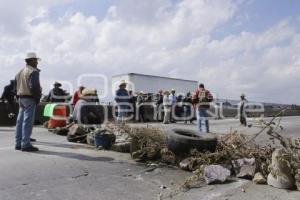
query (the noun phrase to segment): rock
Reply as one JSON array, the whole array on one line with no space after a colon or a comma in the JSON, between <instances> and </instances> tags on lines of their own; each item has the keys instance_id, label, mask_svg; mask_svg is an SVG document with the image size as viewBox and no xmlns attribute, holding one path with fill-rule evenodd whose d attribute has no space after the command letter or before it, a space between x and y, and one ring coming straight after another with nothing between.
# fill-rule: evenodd
<instances>
[{"instance_id":1,"label":"rock","mask_svg":"<svg viewBox=\"0 0 300 200\"><path fill-rule=\"evenodd\" d=\"M175 164L176 162L176 157L174 153L166 148L165 148L163 149L162 149L160 153L161 155L161 161L168 164Z\"/></svg>"},{"instance_id":2,"label":"rock","mask_svg":"<svg viewBox=\"0 0 300 200\"><path fill-rule=\"evenodd\" d=\"M293 176L292 175L292 170L290 166L290 160L288 154L282 149L277 149L273 152L272 157L272 162L270 166L271 171L267 178L267 184L277 188L284 189L293 189L295 186L295 180Z\"/></svg>"},{"instance_id":3,"label":"rock","mask_svg":"<svg viewBox=\"0 0 300 200\"><path fill-rule=\"evenodd\" d=\"M119 152L126 153L130 153L130 147L131 143L129 142L120 142L122 143L117 143L113 145L112 150Z\"/></svg>"},{"instance_id":4,"label":"rock","mask_svg":"<svg viewBox=\"0 0 300 200\"><path fill-rule=\"evenodd\" d=\"M56 127L53 132L54 134L63 136L67 136L69 131L70 130L64 127Z\"/></svg>"},{"instance_id":5,"label":"rock","mask_svg":"<svg viewBox=\"0 0 300 200\"><path fill-rule=\"evenodd\" d=\"M194 171L195 169L196 159L191 157L189 158L187 158L183 160L179 163L179 167L184 170L190 171Z\"/></svg>"},{"instance_id":6,"label":"rock","mask_svg":"<svg viewBox=\"0 0 300 200\"><path fill-rule=\"evenodd\" d=\"M245 158L241 159L240 159L232 161L233 168L235 173L238 178L243 178L252 179L254 177L256 170L256 165L255 158L249 158L251 159Z\"/></svg>"},{"instance_id":7,"label":"rock","mask_svg":"<svg viewBox=\"0 0 300 200\"><path fill-rule=\"evenodd\" d=\"M209 165L204 168L204 177L207 184L220 183L224 183L230 176L230 170L227 169L219 165Z\"/></svg>"},{"instance_id":8,"label":"rock","mask_svg":"<svg viewBox=\"0 0 300 200\"><path fill-rule=\"evenodd\" d=\"M259 172L255 174L253 180L252 181L257 184L266 184L267 182L265 178L262 174L262 173Z\"/></svg>"},{"instance_id":9,"label":"rock","mask_svg":"<svg viewBox=\"0 0 300 200\"><path fill-rule=\"evenodd\" d=\"M87 144L94 146L94 142L95 138L94 140L94 134L90 133L88 134L87 135Z\"/></svg>"},{"instance_id":10,"label":"rock","mask_svg":"<svg viewBox=\"0 0 300 200\"><path fill-rule=\"evenodd\" d=\"M80 125L76 124L73 124L69 129L68 135L73 136L79 136L86 135L87 133L84 127Z\"/></svg>"}]
</instances>

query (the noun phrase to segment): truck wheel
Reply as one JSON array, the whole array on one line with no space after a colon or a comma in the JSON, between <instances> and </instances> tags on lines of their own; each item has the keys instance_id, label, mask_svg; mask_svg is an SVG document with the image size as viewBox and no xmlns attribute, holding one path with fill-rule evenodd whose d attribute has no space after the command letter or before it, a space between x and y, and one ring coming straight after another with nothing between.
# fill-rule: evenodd
<instances>
[{"instance_id":1,"label":"truck wheel","mask_svg":"<svg viewBox=\"0 0 300 200\"><path fill-rule=\"evenodd\" d=\"M169 149L173 152L178 155L188 154L189 153L191 149L196 149L199 151L208 151L213 152L216 150L217 142L217 137L211 134L202 134L202 135L195 131L184 129L171 129L167 131L167 143L168 149Z\"/></svg>"}]
</instances>

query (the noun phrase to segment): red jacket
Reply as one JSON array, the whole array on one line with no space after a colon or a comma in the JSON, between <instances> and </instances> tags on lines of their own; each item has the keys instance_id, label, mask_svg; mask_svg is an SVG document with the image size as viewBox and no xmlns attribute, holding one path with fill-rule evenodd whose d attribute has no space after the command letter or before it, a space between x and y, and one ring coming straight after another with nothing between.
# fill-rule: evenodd
<instances>
[{"instance_id":1,"label":"red jacket","mask_svg":"<svg viewBox=\"0 0 300 200\"><path fill-rule=\"evenodd\" d=\"M199 108L208 108L210 107L209 103L213 101L213 97L211 93L207 90L203 88L200 88L196 89L196 90L193 95L193 102L194 104L198 104L199 106Z\"/></svg>"},{"instance_id":2,"label":"red jacket","mask_svg":"<svg viewBox=\"0 0 300 200\"><path fill-rule=\"evenodd\" d=\"M73 99L72 104L75 106L81 95L80 91L76 91L73 96Z\"/></svg>"}]
</instances>

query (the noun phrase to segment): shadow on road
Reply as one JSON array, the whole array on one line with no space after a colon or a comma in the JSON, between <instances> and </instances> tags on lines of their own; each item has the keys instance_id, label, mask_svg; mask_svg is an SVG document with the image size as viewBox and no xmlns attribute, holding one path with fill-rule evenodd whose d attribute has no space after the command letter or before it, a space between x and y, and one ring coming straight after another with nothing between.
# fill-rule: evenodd
<instances>
[{"instance_id":1,"label":"shadow on road","mask_svg":"<svg viewBox=\"0 0 300 200\"><path fill-rule=\"evenodd\" d=\"M43 150L39 150L41 151L36 152L37 154L44 155L53 155L66 158L76 159L86 161L92 161L109 162L114 160L114 159L110 157L94 157L80 154L69 152L56 152Z\"/></svg>"},{"instance_id":2,"label":"shadow on road","mask_svg":"<svg viewBox=\"0 0 300 200\"><path fill-rule=\"evenodd\" d=\"M15 130L12 126L12 128L0 128L0 132L15 132Z\"/></svg>"},{"instance_id":3,"label":"shadow on road","mask_svg":"<svg viewBox=\"0 0 300 200\"><path fill-rule=\"evenodd\" d=\"M54 147L69 148L76 149L80 148L84 148L86 147L82 144L68 144L60 143L48 142L44 142L38 141L33 144L48 146Z\"/></svg>"}]
</instances>

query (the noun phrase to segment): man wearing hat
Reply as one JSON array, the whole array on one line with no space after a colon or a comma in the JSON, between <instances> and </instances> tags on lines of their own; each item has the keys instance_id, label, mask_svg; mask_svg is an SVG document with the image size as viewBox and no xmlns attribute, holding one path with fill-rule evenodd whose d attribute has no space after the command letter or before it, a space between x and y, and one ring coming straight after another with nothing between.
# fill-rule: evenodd
<instances>
[{"instance_id":1,"label":"man wearing hat","mask_svg":"<svg viewBox=\"0 0 300 200\"><path fill-rule=\"evenodd\" d=\"M40 70L37 67L39 59L40 60L34 52L30 52L32 53L28 53L25 59L26 65L16 76L16 93L18 98L19 104L19 111L16 124L16 140L15 149L25 151L38 151L38 148L33 146L30 142L30 135L31 137L34 121L36 105L39 103L41 96L41 88L40 84L39 75Z\"/></svg>"},{"instance_id":2,"label":"man wearing hat","mask_svg":"<svg viewBox=\"0 0 300 200\"><path fill-rule=\"evenodd\" d=\"M204 132L209 133L209 118L208 111L210 107L210 102L214 101L213 100L213 97L209 90L205 89L204 84L201 83L194 93L192 100L195 105L196 103L197 123L198 128L197 126L199 132L202 133Z\"/></svg>"},{"instance_id":3,"label":"man wearing hat","mask_svg":"<svg viewBox=\"0 0 300 200\"><path fill-rule=\"evenodd\" d=\"M65 102L68 97L67 96L66 92L62 89L61 88L62 84L56 81L53 85L54 85L54 88L51 90L50 91L46 99L47 102Z\"/></svg>"},{"instance_id":4,"label":"man wearing hat","mask_svg":"<svg viewBox=\"0 0 300 200\"><path fill-rule=\"evenodd\" d=\"M245 97L245 94L241 94L241 98L239 110L240 121L241 125L246 126L247 126L246 115L245 108L247 101Z\"/></svg>"},{"instance_id":5,"label":"man wearing hat","mask_svg":"<svg viewBox=\"0 0 300 200\"><path fill-rule=\"evenodd\" d=\"M118 121L122 121L124 120L126 116L126 112L129 105L129 95L127 90L126 89L127 83L123 80L122 80L119 85L119 89L116 92L115 96L115 100L117 104L118 110L118 114L117 119Z\"/></svg>"}]
</instances>

